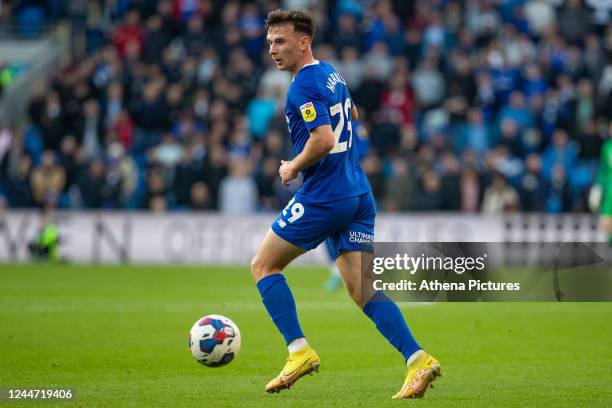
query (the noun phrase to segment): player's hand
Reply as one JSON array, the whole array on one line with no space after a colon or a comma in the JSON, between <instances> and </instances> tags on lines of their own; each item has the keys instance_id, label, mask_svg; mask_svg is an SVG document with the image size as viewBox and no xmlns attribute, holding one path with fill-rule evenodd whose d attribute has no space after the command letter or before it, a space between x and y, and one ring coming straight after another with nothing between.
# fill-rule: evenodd
<instances>
[{"instance_id":1,"label":"player's hand","mask_svg":"<svg viewBox=\"0 0 612 408\"><path fill-rule=\"evenodd\" d=\"M596 184L591 187L591 188L589 192L588 201L589 208L594 212L597 212L599 209L603 195L603 191L601 186Z\"/></svg>"},{"instance_id":2,"label":"player's hand","mask_svg":"<svg viewBox=\"0 0 612 408\"><path fill-rule=\"evenodd\" d=\"M290 181L297 177L298 173L294 167L292 161L287 161L281 160L281 165L279 169L279 174L283 185L288 185Z\"/></svg>"}]
</instances>

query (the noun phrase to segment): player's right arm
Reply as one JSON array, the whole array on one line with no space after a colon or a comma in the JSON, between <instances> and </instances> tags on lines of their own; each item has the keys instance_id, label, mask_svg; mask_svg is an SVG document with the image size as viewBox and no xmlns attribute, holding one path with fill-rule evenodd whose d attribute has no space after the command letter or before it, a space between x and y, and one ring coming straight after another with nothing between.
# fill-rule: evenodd
<instances>
[{"instance_id":1,"label":"player's right arm","mask_svg":"<svg viewBox=\"0 0 612 408\"><path fill-rule=\"evenodd\" d=\"M282 161L279 173L282 183L286 184L297 176L299 172L317 163L332 151L336 142L336 138L332 129L328 105L325 96L317 84L315 77L303 77L295 81L290 90L288 101L301 117L309 133L309 136L301 152L292 161Z\"/></svg>"},{"instance_id":2,"label":"player's right arm","mask_svg":"<svg viewBox=\"0 0 612 408\"><path fill-rule=\"evenodd\" d=\"M310 136L305 145L303 151L292 160L298 172L307 168L321 160L325 156L334 148L335 140L331 125L320 125L310 131Z\"/></svg>"},{"instance_id":3,"label":"player's right arm","mask_svg":"<svg viewBox=\"0 0 612 408\"><path fill-rule=\"evenodd\" d=\"M279 174L281 178L282 183L286 184L297 176L299 172L313 165L319 161L333 149L335 144L335 137L330 124L317 124L317 126L310 129L310 136L302 152L291 161L281 161L281 166L279 170ZM356 106L353 104L351 110L351 116L352 120L357 120L359 116ZM325 121L329 122L328 117Z\"/></svg>"}]
</instances>

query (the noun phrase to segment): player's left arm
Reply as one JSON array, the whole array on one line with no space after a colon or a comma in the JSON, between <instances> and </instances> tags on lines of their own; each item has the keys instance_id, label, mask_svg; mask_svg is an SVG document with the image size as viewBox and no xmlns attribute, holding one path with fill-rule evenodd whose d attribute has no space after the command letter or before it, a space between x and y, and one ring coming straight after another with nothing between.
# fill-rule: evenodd
<instances>
[{"instance_id":1,"label":"player's left arm","mask_svg":"<svg viewBox=\"0 0 612 408\"><path fill-rule=\"evenodd\" d=\"M600 208L601 202L607 185L610 185L610 179L609 168L612 164L612 160L607 156L612 156L612 149L606 142L601 149L600 164L594 182L590 189L588 197L588 206L593 212L597 212Z\"/></svg>"},{"instance_id":2,"label":"player's left arm","mask_svg":"<svg viewBox=\"0 0 612 408\"><path fill-rule=\"evenodd\" d=\"M358 120L359 116L358 111L356 106L352 101L351 118L353 120Z\"/></svg>"},{"instance_id":3,"label":"player's left arm","mask_svg":"<svg viewBox=\"0 0 612 408\"><path fill-rule=\"evenodd\" d=\"M295 179L300 171L309 167L321 160L324 157L334 148L335 141L331 125L320 125L310 131L310 136L306 143L302 152L290 161L281 161L281 166L279 170L279 174L283 184L287 184L291 180Z\"/></svg>"}]
</instances>

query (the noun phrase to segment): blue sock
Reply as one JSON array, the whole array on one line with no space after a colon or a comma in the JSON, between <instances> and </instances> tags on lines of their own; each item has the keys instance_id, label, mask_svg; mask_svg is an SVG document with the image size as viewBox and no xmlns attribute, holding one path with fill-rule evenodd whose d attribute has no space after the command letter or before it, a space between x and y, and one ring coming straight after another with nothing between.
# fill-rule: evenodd
<instances>
[{"instance_id":1,"label":"blue sock","mask_svg":"<svg viewBox=\"0 0 612 408\"><path fill-rule=\"evenodd\" d=\"M287 345L296 339L305 337L300 326L297 315L296 305L290 289L283 274L273 274L265 277L257 282L257 286L262 298L262 300L270 316L281 333L284 337Z\"/></svg>"},{"instance_id":2,"label":"blue sock","mask_svg":"<svg viewBox=\"0 0 612 408\"><path fill-rule=\"evenodd\" d=\"M397 350L401 352L406 361L415 352L421 349L413 337L408 327L398 306L382 291L377 291L363 309L364 313L373 321L380 332Z\"/></svg>"}]
</instances>

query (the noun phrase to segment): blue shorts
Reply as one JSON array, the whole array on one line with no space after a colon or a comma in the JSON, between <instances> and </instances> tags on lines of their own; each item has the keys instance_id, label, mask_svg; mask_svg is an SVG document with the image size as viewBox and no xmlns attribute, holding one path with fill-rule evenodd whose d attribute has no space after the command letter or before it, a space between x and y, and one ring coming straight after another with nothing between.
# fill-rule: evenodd
<instances>
[{"instance_id":1,"label":"blue shorts","mask_svg":"<svg viewBox=\"0 0 612 408\"><path fill-rule=\"evenodd\" d=\"M372 252L372 243L374 239L374 227L376 212L376 208L372 193L368 192L361 195L340 200L321 203L299 203L299 197L294 197L276 219L271 227L274 232L283 239L298 247L308 250L316 248L320 243L327 239L330 253L335 258L339 256L342 250L349 251Z\"/></svg>"}]
</instances>

